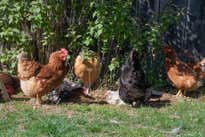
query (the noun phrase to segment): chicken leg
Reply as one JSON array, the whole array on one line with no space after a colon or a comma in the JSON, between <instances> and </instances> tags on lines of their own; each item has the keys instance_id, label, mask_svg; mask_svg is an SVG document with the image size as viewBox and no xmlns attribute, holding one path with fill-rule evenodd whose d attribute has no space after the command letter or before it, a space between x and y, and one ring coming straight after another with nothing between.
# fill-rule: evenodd
<instances>
[{"instance_id":1,"label":"chicken leg","mask_svg":"<svg viewBox=\"0 0 205 137\"><path fill-rule=\"evenodd\" d=\"M83 91L84 95L88 96L89 94L90 89L89 86L85 86L84 88L83 86Z\"/></svg>"},{"instance_id":2,"label":"chicken leg","mask_svg":"<svg viewBox=\"0 0 205 137\"><path fill-rule=\"evenodd\" d=\"M184 92L183 96L186 96L187 92L187 90L184 90Z\"/></svg>"},{"instance_id":3,"label":"chicken leg","mask_svg":"<svg viewBox=\"0 0 205 137\"><path fill-rule=\"evenodd\" d=\"M86 96L90 96L89 95L91 84L91 78L90 74L92 70L93 69L88 69L88 84L85 85L84 92L83 92Z\"/></svg>"},{"instance_id":4,"label":"chicken leg","mask_svg":"<svg viewBox=\"0 0 205 137\"><path fill-rule=\"evenodd\" d=\"M176 95L178 97L182 97L183 95L183 94L181 89L179 89Z\"/></svg>"},{"instance_id":5,"label":"chicken leg","mask_svg":"<svg viewBox=\"0 0 205 137\"><path fill-rule=\"evenodd\" d=\"M36 98L36 105L41 105L42 103L41 95L40 97L37 93Z\"/></svg>"}]
</instances>

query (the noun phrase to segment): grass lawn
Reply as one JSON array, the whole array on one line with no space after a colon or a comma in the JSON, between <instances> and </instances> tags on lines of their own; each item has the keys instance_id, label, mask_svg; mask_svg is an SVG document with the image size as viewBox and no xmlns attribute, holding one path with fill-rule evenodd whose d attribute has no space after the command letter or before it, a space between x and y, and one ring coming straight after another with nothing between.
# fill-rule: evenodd
<instances>
[{"instance_id":1,"label":"grass lawn","mask_svg":"<svg viewBox=\"0 0 205 137\"><path fill-rule=\"evenodd\" d=\"M133 108L129 106L116 106L97 104L76 104L70 103L66 104L64 103L57 105L43 105L39 108L33 109L32 105L28 103L28 101L13 100L5 103L0 103L0 137L75 137L108 137L112 136L121 137L171 137L175 136L180 137L205 137L205 102L180 100L169 105L166 105L159 108L149 106L145 106L137 108ZM171 133L172 129L179 127L182 123L182 128L177 135Z\"/></svg>"}]
</instances>

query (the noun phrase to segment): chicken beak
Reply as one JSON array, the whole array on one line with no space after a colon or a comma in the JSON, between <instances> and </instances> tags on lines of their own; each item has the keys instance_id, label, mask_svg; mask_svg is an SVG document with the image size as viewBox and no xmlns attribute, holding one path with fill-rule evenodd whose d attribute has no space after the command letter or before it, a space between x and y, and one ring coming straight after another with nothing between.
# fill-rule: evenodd
<instances>
[{"instance_id":1,"label":"chicken beak","mask_svg":"<svg viewBox=\"0 0 205 137\"><path fill-rule=\"evenodd\" d=\"M205 58L203 59L202 60L199 65L200 65L200 67L203 73L204 71L205 73Z\"/></svg>"},{"instance_id":2,"label":"chicken beak","mask_svg":"<svg viewBox=\"0 0 205 137\"><path fill-rule=\"evenodd\" d=\"M67 59L67 55L65 56L63 56L62 59L63 60L65 61Z\"/></svg>"}]
</instances>

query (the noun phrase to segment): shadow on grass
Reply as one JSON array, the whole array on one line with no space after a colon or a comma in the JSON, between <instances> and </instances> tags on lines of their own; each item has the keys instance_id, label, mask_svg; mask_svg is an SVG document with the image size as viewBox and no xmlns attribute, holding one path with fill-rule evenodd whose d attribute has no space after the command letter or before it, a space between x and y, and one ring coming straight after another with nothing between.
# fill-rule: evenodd
<instances>
[{"instance_id":1,"label":"shadow on grass","mask_svg":"<svg viewBox=\"0 0 205 137\"><path fill-rule=\"evenodd\" d=\"M203 96L205 96L205 84L204 82L204 86L200 87L196 90L191 91L187 91L187 96L193 98L197 98ZM169 93L174 95L177 94L177 89L175 87L171 86L170 87L166 87L166 89Z\"/></svg>"},{"instance_id":2,"label":"shadow on grass","mask_svg":"<svg viewBox=\"0 0 205 137\"><path fill-rule=\"evenodd\" d=\"M193 91L187 92L187 96L193 98L197 99L201 97L205 96L205 87L201 87L203 88L199 88L197 91Z\"/></svg>"},{"instance_id":3,"label":"shadow on grass","mask_svg":"<svg viewBox=\"0 0 205 137\"><path fill-rule=\"evenodd\" d=\"M135 108L143 107L147 107L160 108L165 107L171 105L172 100L173 102L171 95L169 96L171 97L167 97L159 96L161 97L150 98L148 101L144 102L137 102L139 103L131 106Z\"/></svg>"},{"instance_id":4,"label":"shadow on grass","mask_svg":"<svg viewBox=\"0 0 205 137\"><path fill-rule=\"evenodd\" d=\"M88 104L86 105L95 104L100 104L98 105L109 104L105 101L101 100L98 101L94 100L81 100L80 98L78 99L74 98L76 99L69 99L61 101L58 103L54 103L50 101L47 100L45 103L48 105L59 104Z\"/></svg>"},{"instance_id":5,"label":"shadow on grass","mask_svg":"<svg viewBox=\"0 0 205 137\"><path fill-rule=\"evenodd\" d=\"M6 103L10 101L29 101L30 99L31 98L22 97L18 96L20 97L15 96L14 98L13 95L10 99L10 100L5 101L0 99L0 103Z\"/></svg>"},{"instance_id":6,"label":"shadow on grass","mask_svg":"<svg viewBox=\"0 0 205 137\"><path fill-rule=\"evenodd\" d=\"M187 96L191 98L196 99L196 100L201 102L205 102L205 87L200 88L198 91L187 92Z\"/></svg>"},{"instance_id":7,"label":"shadow on grass","mask_svg":"<svg viewBox=\"0 0 205 137\"><path fill-rule=\"evenodd\" d=\"M66 96L66 98L60 100L60 102L58 103L53 102L48 100L47 99L46 104L50 105L57 104L89 104L87 105L94 104L105 105L103 104L111 105L106 101L104 96L99 96L101 97L94 95L96 96L86 96L79 92L71 92L73 93L68 95L70 96ZM141 104L143 103L139 103L139 105L133 107L140 107L138 106L149 107L154 107L159 108L164 107L170 105L170 101L171 102L168 98L167 100L163 98L162 100L160 97L155 97L151 98L148 102ZM130 105L128 104L127 104L128 106Z\"/></svg>"},{"instance_id":8,"label":"shadow on grass","mask_svg":"<svg viewBox=\"0 0 205 137\"><path fill-rule=\"evenodd\" d=\"M102 105L106 104L110 105L104 100L106 99L102 96L100 96L100 97L96 94L92 96L86 96L84 95L80 92L72 92L72 94L61 100L60 101L59 103L54 103L48 100L45 100L43 104L51 105L56 104L88 104L86 105L95 104ZM133 107L136 107L134 108L145 107L161 108L163 107L170 106L172 102L174 102L180 99L175 96L176 92L175 94L176 89L170 89L169 88L168 93L162 93L164 94L160 97L153 97L148 101L145 103L139 103L139 105ZM205 102L205 88L201 88L197 91L187 92L188 97L198 100L202 102ZM27 97L20 95L16 95L12 97L12 100L19 101L28 101L31 99ZM4 101L0 101L0 103L4 103Z\"/></svg>"},{"instance_id":9,"label":"shadow on grass","mask_svg":"<svg viewBox=\"0 0 205 137\"><path fill-rule=\"evenodd\" d=\"M148 101L144 106L147 106L156 108L160 108L168 106L172 103L171 102L170 100L150 100L152 101Z\"/></svg>"},{"instance_id":10,"label":"shadow on grass","mask_svg":"<svg viewBox=\"0 0 205 137\"><path fill-rule=\"evenodd\" d=\"M73 103L78 104L97 104L101 105L104 104L108 104L105 100L101 99L91 96L86 96L81 93L77 92L71 92L73 93L66 96L67 97L61 98L62 99L58 102L60 103L56 102L54 102L47 100L46 102L48 105L51 104L75 104Z\"/></svg>"},{"instance_id":11,"label":"shadow on grass","mask_svg":"<svg viewBox=\"0 0 205 137\"><path fill-rule=\"evenodd\" d=\"M15 96L12 96L11 100L18 101L27 101L31 99L25 96L13 95Z\"/></svg>"},{"instance_id":12,"label":"shadow on grass","mask_svg":"<svg viewBox=\"0 0 205 137\"><path fill-rule=\"evenodd\" d=\"M70 103L83 104L88 104L86 105L95 104L101 105L105 104L109 104L105 101L101 101L103 100L99 101L74 101L70 102L72 101L66 102L62 102L60 103L65 103L69 104Z\"/></svg>"}]
</instances>

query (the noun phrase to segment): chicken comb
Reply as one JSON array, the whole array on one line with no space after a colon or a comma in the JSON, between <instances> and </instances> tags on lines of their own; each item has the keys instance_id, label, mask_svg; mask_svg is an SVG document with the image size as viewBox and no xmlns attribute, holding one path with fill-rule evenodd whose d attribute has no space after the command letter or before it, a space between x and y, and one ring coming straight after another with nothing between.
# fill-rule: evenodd
<instances>
[{"instance_id":1,"label":"chicken comb","mask_svg":"<svg viewBox=\"0 0 205 137\"><path fill-rule=\"evenodd\" d=\"M163 52L168 55L168 54L176 57L177 56L175 50L170 46L166 43L165 43L163 48Z\"/></svg>"},{"instance_id":2,"label":"chicken comb","mask_svg":"<svg viewBox=\"0 0 205 137\"><path fill-rule=\"evenodd\" d=\"M166 42L164 45L164 48L171 48Z\"/></svg>"},{"instance_id":3,"label":"chicken comb","mask_svg":"<svg viewBox=\"0 0 205 137\"><path fill-rule=\"evenodd\" d=\"M61 51L66 55L68 55L68 51L64 48L61 48L60 51Z\"/></svg>"},{"instance_id":4,"label":"chicken comb","mask_svg":"<svg viewBox=\"0 0 205 137\"><path fill-rule=\"evenodd\" d=\"M165 49L169 50L173 50L173 48L169 45L166 43L165 43L163 48L165 51Z\"/></svg>"}]
</instances>

